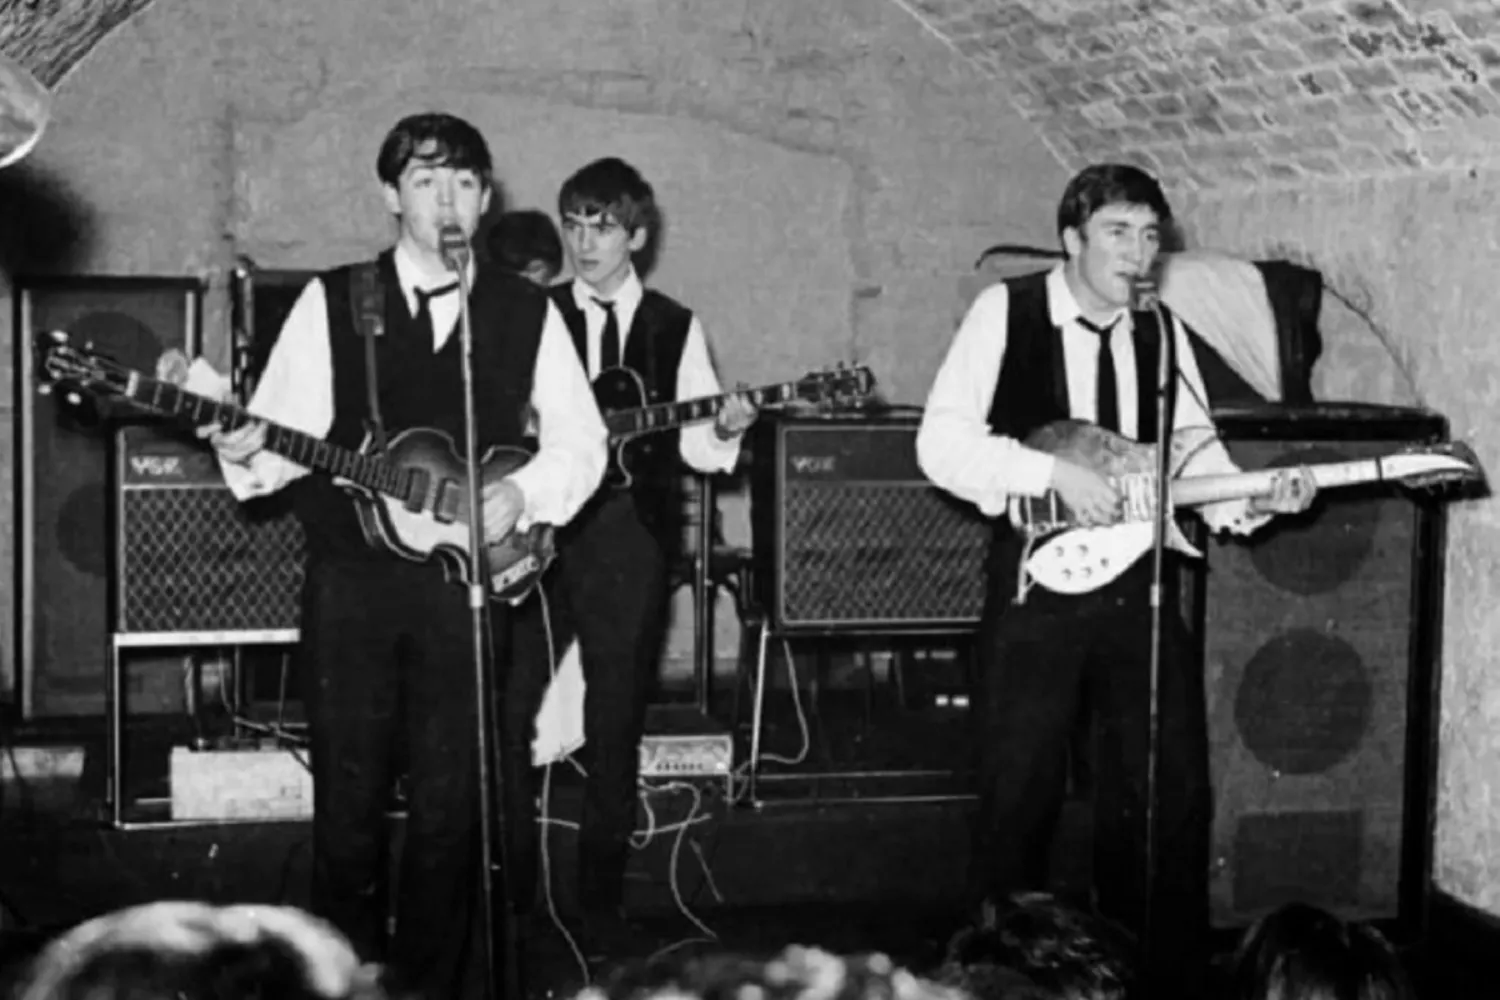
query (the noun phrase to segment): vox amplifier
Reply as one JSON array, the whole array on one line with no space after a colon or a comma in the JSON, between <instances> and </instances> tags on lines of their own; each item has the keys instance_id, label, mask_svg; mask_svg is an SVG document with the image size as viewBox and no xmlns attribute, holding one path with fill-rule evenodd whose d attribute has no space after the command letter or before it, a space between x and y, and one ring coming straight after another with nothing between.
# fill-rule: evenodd
<instances>
[{"instance_id":1,"label":"vox amplifier","mask_svg":"<svg viewBox=\"0 0 1500 1000\"><path fill-rule=\"evenodd\" d=\"M990 535L989 523L970 507L948 497L925 478L916 463L915 440L920 412L904 411L824 417L767 417L752 432L751 508L757 600L780 633L910 633L967 632L976 629L984 601L984 563Z\"/></svg>"},{"instance_id":2,"label":"vox amplifier","mask_svg":"<svg viewBox=\"0 0 1500 1000\"><path fill-rule=\"evenodd\" d=\"M295 641L298 626L304 544L301 526L279 496L242 504L226 488L213 452L195 442L143 425L121 429L116 448L114 631L121 645L186 645Z\"/></svg>"}]
</instances>

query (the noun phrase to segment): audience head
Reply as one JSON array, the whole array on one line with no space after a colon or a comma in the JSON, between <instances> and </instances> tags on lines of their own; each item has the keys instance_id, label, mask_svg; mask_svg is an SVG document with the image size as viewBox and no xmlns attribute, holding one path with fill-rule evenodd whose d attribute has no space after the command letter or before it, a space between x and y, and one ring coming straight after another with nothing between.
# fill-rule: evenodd
<instances>
[{"instance_id":1,"label":"audience head","mask_svg":"<svg viewBox=\"0 0 1500 1000\"><path fill-rule=\"evenodd\" d=\"M543 287L551 285L563 268L563 247L556 228L551 219L539 209L510 210L502 214L488 233L487 246L491 257L501 268L522 276Z\"/></svg>"},{"instance_id":2,"label":"audience head","mask_svg":"<svg viewBox=\"0 0 1500 1000\"><path fill-rule=\"evenodd\" d=\"M1289 904L1262 918L1248 930L1232 956L1230 1000L1412 1000L1414 994L1394 949L1379 931L1366 925L1346 922L1319 908L1303 904Z\"/></svg>"},{"instance_id":3,"label":"audience head","mask_svg":"<svg viewBox=\"0 0 1500 1000\"><path fill-rule=\"evenodd\" d=\"M999 904L985 903L979 920L950 941L940 977L943 983L964 989L979 1000L1019 997L1041 997L1059 1000L1123 1000L1134 988L1134 943L1127 932L1104 919L1081 912L1044 893L1015 894ZM1008 973L1018 973L1024 981L1017 984Z\"/></svg>"},{"instance_id":4,"label":"audience head","mask_svg":"<svg viewBox=\"0 0 1500 1000\"><path fill-rule=\"evenodd\" d=\"M650 962L621 969L605 986L586 989L577 1000L789 1000L966 1000L959 992L924 980L894 966L889 958L879 954L843 957L819 949L792 946L768 961L744 956L717 955Z\"/></svg>"},{"instance_id":5,"label":"audience head","mask_svg":"<svg viewBox=\"0 0 1500 1000\"><path fill-rule=\"evenodd\" d=\"M84 923L51 942L33 962L16 996L19 1000L267 1000L378 1000L383 996L374 967L362 965L346 940L334 928L294 908L256 905L218 907L194 902L160 902L117 911Z\"/></svg>"}]
</instances>

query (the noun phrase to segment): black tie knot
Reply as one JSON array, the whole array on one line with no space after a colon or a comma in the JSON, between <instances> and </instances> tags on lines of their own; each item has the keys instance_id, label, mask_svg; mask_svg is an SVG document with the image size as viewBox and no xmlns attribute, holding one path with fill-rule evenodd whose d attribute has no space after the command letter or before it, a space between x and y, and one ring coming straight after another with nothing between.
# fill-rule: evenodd
<instances>
[{"instance_id":1,"label":"black tie knot","mask_svg":"<svg viewBox=\"0 0 1500 1000\"><path fill-rule=\"evenodd\" d=\"M459 288L459 284L455 281L447 285L432 289L416 289L415 293L418 301L418 312L426 311L431 300L453 292Z\"/></svg>"},{"instance_id":2,"label":"black tie knot","mask_svg":"<svg viewBox=\"0 0 1500 1000\"><path fill-rule=\"evenodd\" d=\"M1117 316L1108 323L1101 325L1082 317L1078 319L1079 324L1088 330L1100 336L1107 341L1110 335L1117 326L1121 317Z\"/></svg>"}]
</instances>

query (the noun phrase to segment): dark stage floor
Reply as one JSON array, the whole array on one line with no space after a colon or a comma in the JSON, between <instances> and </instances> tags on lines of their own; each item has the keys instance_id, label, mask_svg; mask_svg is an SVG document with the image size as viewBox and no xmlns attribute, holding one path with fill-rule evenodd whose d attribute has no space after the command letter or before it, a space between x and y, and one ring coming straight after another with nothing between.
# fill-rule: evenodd
<instances>
[{"instance_id":1,"label":"dark stage floor","mask_svg":"<svg viewBox=\"0 0 1500 1000\"><path fill-rule=\"evenodd\" d=\"M800 762L765 766L756 803L747 802L744 785L698 779L644 796L641 833L628 876L627 907L644 928L633 953L615 956L622 962L673 947L771 952L789 943L819 944L840 951L883 950L919 968L935 958L958 921L968 854L965 713L948 703L951 685L939 671L901 680L826 669L802 678L805 737L788 689L781 685L768 696L763 751ZM86 747L83 779L6 784L0 811L0 964L12 968L52 932L120 906L167 897L304 904L307 890L310 829L306 822L258 822L115 830L99 822L104 790L101 732L50 735ZM132 723L126 801L161 799L165 795L167 750L196 734L184 719L143 718ZM537 997L565 993L582 982L577 962L542 913L527 936L528 992ZM1076 803L1067 810L1053 856L1058 890L1074 893L1087 884L1087 809ZM577 812L577 777L565 766L554 771L552 858L558 886L569 885L573 836L565 825ZM1463 985L1468 974L1453 962L1414 957L1442 975L1430 996L1486 996ZM736 716L730 690L714 713L727 724ZM736 758L744 760L744 733L736 740Z\"/></svg>"},{"instance_id":2,"label":"dark stage floor","mask_svg":"<svg viewBox=\"0 0 1500 1000\"><path fill-rule=\"evenodd\" d=\"M784 684L768 694L763 751L798 763L767 763L752 798L745 780L655 781L643 801L640 834L628 874L627 907L643 928L637 958L670 946L772 951L793 941L849 950L880 948L914 958L934 950L957 922L966 854L968 812L960 709L935 707L928 690L899 690L890 678L844 677L825 668L800 694L806 733ZM117 831L102 822L105 781L103 734L94 727L65 726L24 743L61 742L85 747L84 775L78 780L10 782L0 803L0 930L0 951L23 956L54 931L113 908L166 897L304 904L308 882L310 826L299 821L171 825ZM128 726L127 768L123 783L128 820L166 819L169 749L201 735L225 732L223 721L208 711L197 724L181 717L139 717ZM530 991L545 996L579 984L575 958L542 912L527 938ZM569 886L579 779L571 766L553 768L551 859L558 887ZM726 730L736 711L728 689L714 711ZM745 759L747 725L736 743L736 761ZM566 913L572 905L559 887L557 904ZM749 699L741 699L739 717L749 719ZM703 943L699 922L718 937Z\"/></svg>"}]
</instances>

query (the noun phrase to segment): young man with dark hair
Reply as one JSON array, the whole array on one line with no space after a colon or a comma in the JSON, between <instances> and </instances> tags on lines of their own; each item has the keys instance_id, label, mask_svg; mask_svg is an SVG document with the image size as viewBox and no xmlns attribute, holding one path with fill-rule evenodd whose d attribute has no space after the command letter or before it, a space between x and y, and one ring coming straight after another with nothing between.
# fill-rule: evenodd
<instances>
[{"instance_id":1,"label":"young man with dark hair","mask_svg":"<svg viewBox=\"0 0 1500 1000\"><path fill-rule=\"evenodd\" d=\"M1055 495L1085 524L1110 524L1122 502L1116 487L1101 471L1025 444L1037 428L1067 418L1095 423L1128 439L1152 443L1156 433L1159 336L1153 312L1130 310L1136 284L1149 277L1173 219L1158 182L1135 167L1107 164L1088 167L1070 181L1058 206L1057 229L1067 259L1050 270L993 285L975 298L933 383L917 438L918 461L930 480L997 521L987 569L989 589L978 638L979 660L972 708L978 744L980 799L973 840L973 889L998 899L1015 890L1046 888L1048 854L1063 798L1067 752L1086 690L1096 726L1095 885L1102 912L1137 928L1147 900L1145 834L1153 561L1145 557L1106 586L1072 597L1025 584L1023 538L1005 516L1011 498ZM1160 779L1157 807L1158 893L1151 940L1155 968L1168 979L1180 967L1187 979L1206 928L1210 796L1202 671L1179 613L1164 612L1160 685ZM1206 505L1200 513L1212 529L1248 535L1278 512L1299 512L1311 502L1316 487L1305 469L1281 472L1269 497ZM1199 368L1181 325L1163 309L1177 352L1174 428L1212 426ZM1214 439L1185 463L1188 476L1237 470L1222 443Z\"/></svg>"},{"instance_id":2,"label":"young man with dark hair","mask_svg":"<svg viewBox=\"0 0 1500 1000\"><path fill-rule=\"evenodd\" d=\"M638 753L647 703L655 679L668 610L667 580L670 561L681 549L683 465L706 474L731 470L738 460L741 436L757 416L749 402L735 397L724 406L715 420L643 439L630 453L632 485L603 489L563 535L557 572L547 580L559 633L577 636L585 682L584 734L587 771L579 835L579 893L587 934L597 942L627 930L621 910L629 839L637 818ZM592 378L610 368L627 367L639 376L646 393L641 405L718 394L721 390L700 320L693 312L660 292L644 288L631 258L646 248L659 224L654 191L635 168L616 157L588 163L561 186L558 204L564 240L576 278L550 292L571 334L576 352Z\"/></svg>"},{"instance_id":3,"label":"young man with dark hair","mask_svg":"<svg viewBox=\"0 0 1500 1000\"><path fill-rule=\"evenodd\" d=\"M519 209L503 213L490 230L485 242L491 258L500 267L544 287L551 286L563 268L563 247L556 228L552 221L544 212L534 209Z\"/></svg>"},{"instance_id":4,"label":"young man with dark hair","mask_svg":"<svg viewBox=\"0 0 1500 1000\"><path fill-rule=\"evenodd\" d=\"M478 910L477 716L469 610L465 588L447 581L439 565L402 559L367 544L350 498L338 485L265 448L266 424L258 422L235 430L203 429L219 452L227 484L241 498L290 487L309 542L298 665L306 683L314 787L312 903L366 955L381 955L386 914L381 902L394 747L404 746L409 770L408 812L389 962L397 983L423 996L460 996ZM441 233L455 225L470 240L492 194L490 152L480 133L462 118L423 113L399 121L380 147L376 172L398 232L395 244L374 261L331 269L310 281L287 318L248 408L256 415L348 448L416 427L446 431L461 454L465 433L459 331L459 289ZM565 525L599 485L605 460L603 423L561 317L541 288L472 259L463 264L470 280L478 450L521 444L527 405L539 415L538 451L526 466L483 486L483 527L492 543L532 524ZM379 324L364 322L366 304L379 313ZM358 289L372 279L376 294L362 297Z\"/></svg>"}]
</instances>

